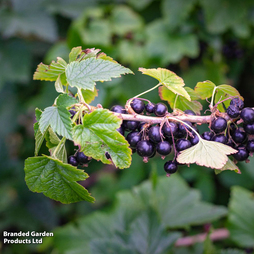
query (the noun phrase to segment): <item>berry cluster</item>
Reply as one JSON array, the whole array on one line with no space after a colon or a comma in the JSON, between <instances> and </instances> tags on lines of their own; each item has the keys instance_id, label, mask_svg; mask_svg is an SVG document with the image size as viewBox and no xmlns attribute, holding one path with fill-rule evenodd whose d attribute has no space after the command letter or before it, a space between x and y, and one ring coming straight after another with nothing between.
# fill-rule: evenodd
<instances>
[{"instance_id":1,"label":"berry cluster","mask_svg":"<svg viewBox=\"0 0 254 254\"><path fill-rule=\"evenodd\" d=\"M76 166L80 165L84 167L84 166L88 166L87 165L91 160L91 158L87 156L82 152L77 151L75 154L68 157L68 163L74 166Z\"/></svg>"}]
</instances>

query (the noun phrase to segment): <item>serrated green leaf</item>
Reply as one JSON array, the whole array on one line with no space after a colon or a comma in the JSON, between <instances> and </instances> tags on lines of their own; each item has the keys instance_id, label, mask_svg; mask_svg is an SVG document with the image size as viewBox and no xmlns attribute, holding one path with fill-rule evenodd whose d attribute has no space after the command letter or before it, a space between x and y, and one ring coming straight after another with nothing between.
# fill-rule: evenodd
<instances>
[{"instance_id":1,"label":"serrated green leaf","mask_svg":"<svg viewBox=\"0 0 254 254\"><path fill-rule=\"evenodd\" d=\"M46 146L50 149L57 146L59 144L60 140L57 135L52 129L52 128L49 127L45 133Z\"/></svg>"},{"instance_id":2,"label":"serrated green leaf","mask_svg":"<svg viewBox=\"0 0 254 254\"><path fill-rule=\"evenodd\" d=\"M69 164L63 163L57 159L55 159L45 155L38 157L31 157L25 160L25 180L28 186L31 191L36 192L42 193L46 196L57 201L67 204L86 200L84 201L94 202L94 198L90 196L87 190L76 182L77 181L85 180L89 176L81 170L79 170Z\"/></svg>"},{"instance_id":3,"label":"serrated green leaf","mask_svg":"<svg viewBox=\"0 0 254 254\"><path fill-rule=\"evenodd\" d=\"M64 163L67 163L67 153L66 149L65 144L66 139L65 138L61 138L63 139L56 145L58 146L55 146L50 149L49 150L52 157L53 155L53 157L58 159Z\"/></svg>"},{"instance_id":4,"label":"serrated green leaf","mask_svg":"<svg viewBox=\"0 0 254 254\"><path fill-rule=\"evenodd\" d=\"M196 93L200 96L200 98L204 100L204 99L209 98L212 96L214 88L216 87L214 83L208 80L209 81L198 82L194 89Z\"/></svg>"},{"instance_id":5,"label":"serrated green leaf","mask_svg":"<svg viewBox=\"0 0 254 254\"><path fill-rule=\"evenodd\" d=\"M97 55L97 59L101 59L109 61L116 63L118 62L116 61L111 57L107 55L103 52L102 52Z\"/></svg>"},{"instance_id":6,"label":"serrated green leaf","mask_svg":"<svg viewBox=\"0 0 254 254\"><path fill-rule=\"evenodd\" d=\"M229 204L228 227L230 233L230 237L239 247L246 248L248 247L253 248L254 244L254 212L253 214L254 208L254 193L250 191L239 186L233 186L231 192L231 196Z\"/></svg>"},{"instance_id":7,"label":"serrated green leaf","mask_svg":"<svg viewBox=\"0 0 254 254\"><path fill-rule=\"evenodd\" d=\"M38 123L41 117L42 111L40 109L36 108L35 111L36 121L38 122L34 123L34 127L35 143L35 156L37 156L41 147L42 144L44 140L44 134L42 134L39 128L39 123Z\"/></svg>"},{"instance_id":8,"label":"serrated green leaf","mask_svg":"<svg viewBox=\"0 0 254 254\"><path fill-rule=\"evenodd\" d=\"M86 103L90 104L95 98L96 97L98 96L98 92L96 88L95 87L93 91L86 89L81 89L81 91L83 98L84 99Z\"/></svg>"},{"instance_id":9,"label":"serrated green leaf","mask_svg":"<svg viewBox=\"0 0 254 254\"><path fill-rule=\"evenodd\" d=\"M75 98L66 94L62 94L58 96L56 101L56 105L58 106L69 107L76 103L78 103L78 100Z\"/></svg>"},{"instance_id":10,"label":"serrated green leaf","mask_svg":"<svg viewBox=\"0 0 254 254\"><path fill-rule=\"evenodd\" d=\"M183 79L178 76L173 72L163 68L151 69L139 68L139 71L143 72L141 73L150 76L156 79L167 88L176 94L181 95L190 101L191 100L189 95L185 89L182 87L185 85Z\"/></svg>"},{"instance_id":11,"label":"serrated green leaf","mask_svg":"<svg viewBox=\"0 0 254 254\"><path fill-rule=\"evenodd\" d=\"M63 74L59 74L57 80L55 82L55 88L58 93L64 93L64 90L63 85L61 81L61 75Z\"/></svg>"},{"instance_id":12,"label":"serrated green leaf","mask_svg":"<svg viewBox=\"0 0 254 254\"><path fill-rule=\"evenodd\" d=\"M92 157L97 160L100 160L104 163L108 164L111 162L106 158L105 153L107 152L109 153L115 166L121 168L129 168L131 161L131 151L129 147L128 143L125 139L116 129L120 127L122 121L112 113L105 109L97 109L91 113L84 116L83 121L83 125L79 125L74 127L73 132L73 136L75 144L81 145L81 150L88 156Z\"/></svg>"},{"instance_id":13,"label":"serrated green leaf","mask_svg":"<svg viewBox=\"0 0 254 254\"><path fill-rule=\"evenodd\" d=\"M43 111L37 108L35 110L36 121L38 122L40 119L42 112Z\"/></svg>"},{"instance_id":14,"label":"serrated green leaf","mask_svg":"<svg viewBox=\"0 0 254 254\"><path fill-rule=\"evenodd\" d=\"M67 64L62 58L58 57L57 60L57 62L53 61L52 61L50 65L46 65L42 63L39 64L33 76L33 79L36 80L55 81L56 81L59 75L65 72L65 67L66 69Z\"/></svg>"},{"instance_id":15,"label":"serrated green leaf","mask_svg":"<svg viewBox=\"0 0 254 254\"><path fill-rule=\"evenodd\" d=\"M85 89L94 90L95 85L96 85L95 81L109 81L113 78L119 77L123 74L132 73L130 69L124 67L119 64L109 61L101 59L92 58L88 58L79 62L76 61L69 64L66 69L66 74L67 80L70 86Z\"/></svg>"},{"instance_id":16,"label":"serrated green leaf","mask_svg":"<svg viewBox=\"0 0 254 254\"><path fill-rule=\"evenodd\" d=\"M199 141L196 145L189 148L180 152L177 157L177 160L179 163L188 164L196 163L197 165L214 168L215 169L221 169L225 165L228 160L228 159L227 155L236 153L238 151L224 144L212 141L208 141L201 138L200 139Z\"/></svg>"},{"instance_id":17,"label":"serrated green leaf","mask_svg":"<svg viewBox=\"0 0 254 254\"><path fill-rule=\"evenodd\" d=\"M219 169L215 169L215 173L218 174L222 172L222 171L229 170L234 171L239 174L241 174L241 171L240 170L234 162L228 158L228 159L227 163L222 167L224 168Z\"/></svg>"},{"instance_id":18,"label":"serrated green leaf","mask_svg":"<svg viewBox=\"0 0 254 254\"><path fill-rule=\"evenodd\" d=\"M202 106L200 102L193 100L195 101L190 101L188 100L184 97L180 95L179 94L177 100L176 97L177 95L170 90L168 89L164 86L161 87L159 87L159 95L162 100L164 100L168 101L169 104L172 109L174 109L174 107L183 111L189 109L193 111L197 114L200 114L201 109L202 111ZM190 96L191 100L198 97L195 93L191 88L186 87L186 90Z\"/></svg>"},{"instance_id":19,"label":"serrated green leaf","mask_svg":"<svg viewBox=\"0 0 254 254\"><path fill-rule=\"evenodd\" d=\"M76 47L72 48L72 49L69 55L69 63L70 63L77 60L78 56L82 53L82 47L80 46L78 47Z\"/></svg>"},{"instance_id":20,"label":"serrated green leaf","mask_svg":"<svg viewBox=\"0 0 254 254\"><path fill-rule=\"evenodd\" d=\"M42 114L39 122L39 126L42 133L44 133L49 125L50 127L51 125L52 130L58 134L72 140L71 127L72 129L71 115L68 110L64 107L63 106L59 106L55 107L56 106L50 106L52 107L47 107Z\"/></svg>"}]
</instances>

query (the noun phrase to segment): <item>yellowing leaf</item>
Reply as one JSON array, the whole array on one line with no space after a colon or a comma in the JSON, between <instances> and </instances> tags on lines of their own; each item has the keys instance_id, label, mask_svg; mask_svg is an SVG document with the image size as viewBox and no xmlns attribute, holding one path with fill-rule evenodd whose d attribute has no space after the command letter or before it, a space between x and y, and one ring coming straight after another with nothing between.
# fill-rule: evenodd
<instances>
[{"instance_id":1,"label":"yellowing leaf","mask_svg":"<svg viewBox=\"0 0 254 254\"><path fill-rule=\"evenodd\" d=\"M162 84L174 93L180 95L181 95L190 101L191 99L189 95L185 89L182 87L185 85L183 79L175 74L175 73L169 70L163 68L151 69L139 68L139 72L140 71L144 74L152 77L156 79Z\"/></svg>"},{"instance_id":2,"label":"yellowing leaf","mask_svg":"<svg viewBox=\"0 0 254 254\"><path fill-rule=\"evenodd\" d=\"M222 167L224 168L219 169L215 169L215 174L218 174L225 170L229 170L234 171L239 174L241 174L241 171L239 169L232 160L228 159L227 163Z\"/></svg>"},{"instance_id":3,"label":"yellowing leaf","mask_svg":"<svg viewBox=\"0 0 254 254\"><path fill-rule=\"evenodd\" d=\"M180 152L177 157L177 160L179 163L188 164L196 163L198 165L212 168L217 169L221 169L225 165L228 160L228 159L227 155L236 153L238 151L228 146L218 142L204 140L204 139L200 138L199 142L194 146L185 150Z\"/></svg>"},{"instance_id":4,"label":"yellowing leaf","mask_svg":"<svg viewBox=\"0 0 254 254\"><path fill-rule=\"evenodd\" d=\"M216 87L214 83L208 80L206 81L196 83L198 84L194 87L196 93L199 94L200 98L204 100L204 99L209 98L211 97L214 89Z\"/></svg>"}]
</instances>

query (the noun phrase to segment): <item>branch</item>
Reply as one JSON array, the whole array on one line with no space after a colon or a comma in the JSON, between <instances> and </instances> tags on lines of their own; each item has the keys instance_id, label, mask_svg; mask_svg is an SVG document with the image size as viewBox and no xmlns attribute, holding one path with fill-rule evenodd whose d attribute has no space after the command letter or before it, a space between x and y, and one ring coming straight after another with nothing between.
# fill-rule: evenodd
<instances>
[{"instance_id":1,"label":"branch","mask_svg":"<svg viewBox=\"0 0 254 254\"><path fill-rule=\"evenodd\" d=\"M209 233L201 233L203 234L199 234L192 236L184 237L177 240L175 244L175 247L190 246L198 242L202 242L205 241L206 238ZM209 236L209 237L212 241L216 241L226 239L229 237L229 232L227 229L223 228L221 229L217 229L212 232Z\"/></svg>"}]
</instances>

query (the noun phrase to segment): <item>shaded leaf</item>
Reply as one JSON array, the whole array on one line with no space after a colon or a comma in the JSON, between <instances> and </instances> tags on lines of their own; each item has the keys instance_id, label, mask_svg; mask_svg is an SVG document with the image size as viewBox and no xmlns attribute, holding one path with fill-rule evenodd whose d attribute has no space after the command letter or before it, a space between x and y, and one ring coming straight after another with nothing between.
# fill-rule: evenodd
<instances>
[{"instance_id":1,"label":"shaded leaf","mask_svg":"<svg viewBox=\"0 0 254 254\"><path fill-rule=\"evenodd\" d=\"M67 64L62 58L58 57L57 60L57 62L53 61L52 61L50 65L46 65L42 63L39 64L33 76L33 80L37 80L56 81L59 75L65 72L65 67L66 69Z\"/></svg>"},{"instance_id":2,"label":"shaded leaf","mask_svg":"<svg viewBox=\"0 0 254 254\"><path fill-rule=\"evenodd\" d=\"M208 80L209 81L198 82L194 89L197 94L199 94L200 98L203 99L203 100L211 97L213 93L214 88L216 87L214 83Z\"/></svg>"},{"instance_id":3,"label":"shaded leaf","mask_svg":"<svg viewBox=\"0 0 254 254\"><path fill-rule=\"evenodd\" d=\"M59 95L57 98L56 103L57 106L69 107L76 103L78 103L78 100L75 98L66 94L61 94L63 95Z\"/></svg>"},{"instance_id":4,"label":"shaded leaf","mask_svg":"<svg viewBox=\"0 0 254 254\"><path fill-rule=\"evenodd\" d=\"M132 73L130 69L124 67L119 64L110 61L99 59L93 58L89 58L78 62L76 61L69 64L66 69L66 74L67 80L70 86L85 89L94 90L96 80L97 81L109 81L113 78L119 77L123 74Z\"/></svg>"},{"instance_id":5,"label":"shaded leaf","mask_svg":"<svg viewBox=\"0 0 254 254\"><path fill-rule=\"evenodd\" d=\"M98 96L98 92L96 88L95 87L93 91L86 89L81 89L81 91L84 101L89 104Z\"/></svg>"},{"instance_id":6,"label":"shaded leaf","mask_svg":"<svg viewBox=\"0 0 254 254\"><path fill-rule=\"evenodd\" d=\"M60 139L58 143L58 144L50 149L49 150L52 157L53 155L53 157L58 159L64 163L67 163L67 153L65 145L65 138L62 138L61 142Z\"/></svg>"},{"instance_id":7,"label":"shaded leaf","mask_svg":"<svg viewBox=\"0 0 254 254\"><path fill-rule=\"evenodd\" d=\"M151 69L139 68L139 71L143 72L141 73L150 76L156 79L167 88L173 92L173 93L181 95L190 101L191 100L189 95L185 89L182 87L185 85L183 79L178 76L173 72L169 70L163 68Z\"/></svg>"},{"instance_id":8,"label":"shaded leaf","mask_svg":"<svg viewBox=\"0 0 254 254\"><path fill-rule=\"evenodd\" d=\"M112 163L106 158L105 153L108 152L112 159L112 160L116 167L123 168L129 168L131 161L131 151L128 143L125 139L116 129L120 127L122 120L117 117L112 113L105 109L96 109L92 113L84 115L83 121L83 125L79 125L74 127L73 134L74 142L81 146L81 150L88 156L92 157L97 160L101 160L102 162L107 164Z\"/></svg>"},{"instance_id":9,"label":"shaded leaf","mask_svg":"<svg viewBox=\"0 0 254 254\"><path fill-rule=\"evenodd\" d=\"M63 163L57 159L55 159L45 155L38 157L31 157L25 160L25 178L27 185L31 191L36 192L42 193L46 196L57 201L67 204L85 200L86 201L93 202L94 198L90 196L87 190L76 182L77 181L85 180L89 176L81 170L79 170L69 164Z\"/></svg>"},{"instance_id":10,"label":"shaded leaf","mask_svg":"<svg viewBox=\"0 0 254 254\"><path fill-rule=\"evenodd\" d=\"M57 135L58 134L55 134L53 130L51 130L53 129L49 127L45 133L46 146L50 149L58 145L60 141L60 140Z\"/></svg>"},{"instance_id":11,"label":"shaded leaf","mask_svg":"<svg viewBox=\"0 0 254 254\"><path fill-rule=\"evenodd\" d=\"M236 173L241 174L241 172L239 168L237 166L232 160L228 158L228 159L227 163L222 167L224 168L219 169L215 169L215 173L218 174L222 172L222 171L229 170L235 171Z\"/></svg>"},{"instance_id":12,"label":"shaded leaf","mask_svg":"<svg viewBox=\"0 0 254 254\"><path fill-rule=\"evenodd\" d=\"M63 74L59 74L57 80L55 82L55 88L58 93L64 93L64 90L63 85L61 81L61 75Z\"/></svg>"},{"instance_id":13,"label":"shaded leaf","mask_svg":"<svg viewBox=\"0 0 254 254\"><path fill-rule=\"evenodd\" d=\"M253 214L254 208L254 193L250 191L239 186L233 186L231 192L231 196L229 204L228 227L230 234L230 238L240 247L244 248L248 247L253 248L254 246L254 212Z\"/></svg>"},{"instance_id":14,"label":"shaded leaf","mask_svg":"<svg viewBox=\"0 0 254 254\"><path fill-rule=\"evenodd\" d=\"M200 139L199 141L196 145L189 148L180 152L177 157L177 161L180 163L186 164L190 164L195 163L201 166L210 167L216 169L221 169L226 163L228 159L227 155L236 153L238 151L224 144L212 141L208 141L201 138Z\"/></svg>"}]
</instances>

